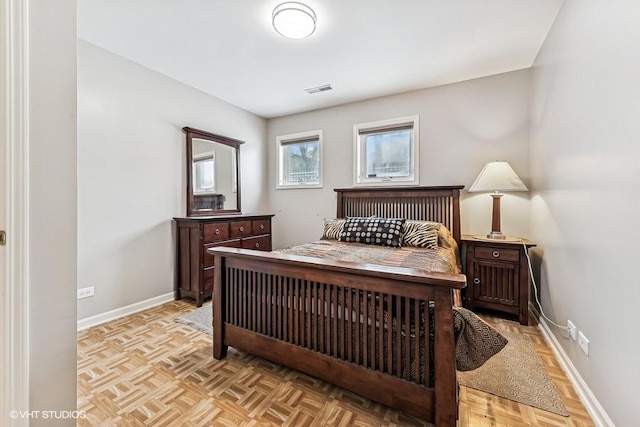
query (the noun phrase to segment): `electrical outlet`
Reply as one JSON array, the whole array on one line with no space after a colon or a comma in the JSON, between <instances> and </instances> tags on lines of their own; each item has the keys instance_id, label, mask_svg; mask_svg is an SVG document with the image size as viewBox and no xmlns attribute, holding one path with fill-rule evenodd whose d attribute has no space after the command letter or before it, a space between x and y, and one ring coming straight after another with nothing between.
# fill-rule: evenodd
<instances>
[{"instance_id":1,"label":"electrical outlet","mask_svg":"<svg viewBox=\"0 0 640 427\"><path fill-rule=\"evenodd\" d=\"M582 332L579 332L578 337L578 343L583 352L588 356L589 354L589 341L586 337Z\"/></svg>"},{"instance_id":2,"label":"electrical outlet","mask_svg":"<svg viewBox=\"0 0 640 427\"><path fill-rule=\"evenodd\" d=\"M569 320L567 320L567 325L569 334L571 338L575 341L577 340L577 329L575 325Z\"/></svg>"},{"instance_id":3,"label":"electrical outlet","mask_svg":"<svg viewBox=\"0 0 640 427\"><path fill-rule=\"evenodd\" d=\"M82 288L77 290L77 299L81 299L94 296L94 287L92 286L90 287Z\"/></svg>"}]
</instances>

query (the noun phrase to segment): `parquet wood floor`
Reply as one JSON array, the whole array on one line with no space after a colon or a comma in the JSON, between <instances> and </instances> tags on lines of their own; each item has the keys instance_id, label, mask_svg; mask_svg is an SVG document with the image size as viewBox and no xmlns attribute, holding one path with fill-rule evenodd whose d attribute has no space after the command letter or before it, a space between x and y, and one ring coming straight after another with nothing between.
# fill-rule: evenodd
<instances>
[{"instance_id":1,"label":"parquet wood floor","mask_svg":"<svg viewBox=\"0 0 640 427\"><path fill-rule=\"evenodd\" d=\"M212 358L211 337L174 321L175 317L194 309L193 305L179 300L82 331L78 335L78 410L86 411L87 417L78 421L78 426L351 426L417 426L425 424L419 420L311 377L230 348L227 359L218 362ZM459 427L508 426L594 426L547 345L536 327L523 327L514 322L493 318L486 318L499 329L526 333L532 340L571 415L563 417L465 387L460 390Z\"/></svg>"}]
</instances>

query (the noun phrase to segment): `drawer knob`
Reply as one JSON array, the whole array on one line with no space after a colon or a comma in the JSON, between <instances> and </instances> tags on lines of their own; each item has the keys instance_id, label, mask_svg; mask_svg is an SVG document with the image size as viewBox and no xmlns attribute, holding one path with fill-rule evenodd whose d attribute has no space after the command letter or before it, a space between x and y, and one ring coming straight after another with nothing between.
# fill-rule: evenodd
<instances>
[{"instance_id":1,"label":"drawer knob","mask_svg":"<svg viewBox=\"0 0 640 427\"><path fill-rule=\"evenodd\" d=\"M479 285L480 284L480 280L479 278L475 278L474 277L473 282L475 285Z\"/></svg>"},{"instance_id":2,"label":"drawer knob","mask_svg":"<svg viewBox=\"0 0 640 427\"><path fill-rule=\"evenodd\" d=\"M264 224L260 224L259 229L262 230L264 229Z\"/></svg>"},{"instance_id":3,"label":"drawer knob","mask_svg":"<svg viewBox=\"0 0 640 427\"><path fill-rule=\"evenodd\" d=\"M499 251L493 251L492 255L493 255L494 258L498 258L500 255Z\"/></svg>"},{"instance_id":4,"label":"drawer knob","mask_svg":"<svg viewBox=\"0 0 640 427\"><path fill-rule=\"evenodd\" d=\"M257 242L255 245L256 248L259 248L260 246L259 242L258 244Z\"/></svg>"},{"instance_id":5,"label":"drawer knob","mask_svg":"<svg viewBox=\"0 0 640 427\"><path fill-rule=\"evenodd\" d=\"M244 227L241 226L239 229L240 232L243 232L244 231Z\"/></svg>"},{"instance_id":6,"label":"drawer knob","mask_svg":"<svg viewBox=\"0 0 640 427\"><path fill-rule=\"evenodd\" d=\"M220 229L215 229L215 234L218 235L220 234Z\"/></svg>"}]
</instances>

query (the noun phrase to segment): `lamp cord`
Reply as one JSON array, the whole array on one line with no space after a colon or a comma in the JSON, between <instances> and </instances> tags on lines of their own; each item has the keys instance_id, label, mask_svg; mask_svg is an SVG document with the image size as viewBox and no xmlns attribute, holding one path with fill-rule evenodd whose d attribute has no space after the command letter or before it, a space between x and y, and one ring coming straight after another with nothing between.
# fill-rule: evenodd
<instances>
[{"instance_id":1,"label":"lamp cord","mask_svg":"<svg viewBox=\"0 0 640 427\"><path fill-rule=\"evenodd\" d=\"M529 275L530 275L534 291L535 300L537 304L540 311L541 316L547 321L558 328L566 331L570 331L569 330L568 326L559 325L550 319L544 312L541 304L539 300L537 286L534 276L532 268L531 260L529 254L528 249L524 241L521 238L520 241L524 248L524 252L527 259Z\"/></svg>"}]
</instances>

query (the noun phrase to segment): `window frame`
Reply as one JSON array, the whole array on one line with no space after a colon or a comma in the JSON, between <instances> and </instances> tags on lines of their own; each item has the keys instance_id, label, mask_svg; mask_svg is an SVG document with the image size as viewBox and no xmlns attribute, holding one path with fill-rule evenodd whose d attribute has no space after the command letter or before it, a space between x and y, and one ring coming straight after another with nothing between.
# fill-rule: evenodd
<instances>
[{"instance_id":1,"label":"window frame","mask_svg":"<svg viewBox=\"0 0 640 427\"><path fill-rule=\"evenodd\" d=\"M419 185L419 115L410 116L358 124L353 126L353 185L358 187L365 186L402 186ZM370 131L376 129L384 130L385 127L392 131L395 128L400 128L411 124L412 135L410 153L410 172L408 177L365 177L362 172L366 170L364 147L362 136L364 131Z\"/></svg>"},{"instance_id":2,"label":"window frame","mask_svg":"<svg viewBox=\"0 0 640 427\"><path fill-rule=\"evenodd\" d=\"M308 131L285 135L276 136L276 189L296 189L319 188L323 188L323 132L320 128L319 130ZM305 139L312 140L318 139L318 180L311 183L301 182L283 183L284 172L283 147L289 144L294 143L298 140L303 143Z\"/></svg>"}]
</instances>

